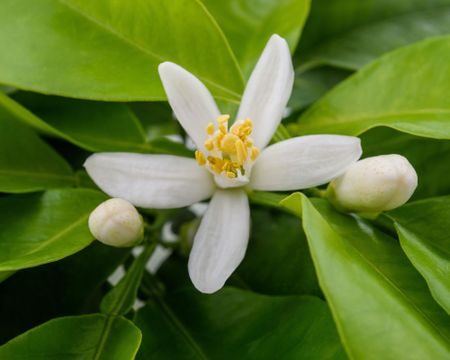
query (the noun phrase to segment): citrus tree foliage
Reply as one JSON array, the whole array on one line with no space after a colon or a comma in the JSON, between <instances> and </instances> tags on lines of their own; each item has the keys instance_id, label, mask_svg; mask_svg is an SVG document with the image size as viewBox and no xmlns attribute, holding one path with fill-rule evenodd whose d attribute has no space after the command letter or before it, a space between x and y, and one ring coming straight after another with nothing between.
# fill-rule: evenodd
<instances>
[{"instance_id":1,"label":"citrus tree foliage","mask_svg":"<svg viewBox=\"0 0 450 360\"><path fill-rule=\"evenodd\" d=\"M0 359L10 359L397 359L449 359L450 353L450 141L450 0L313 0L94 0L1 0L0 5ZM158 64L167 61L177 63L199 78L207 86L224 113L235 114L245 85L270 35L277 34L288 42L295 67L294 87L285 117L271 141L276 142L300 135L331 134L358 136L362 141L363 157L392 153L404 155L416 169L420 184L409 204L380 214L349 214L335 209L317 188L285 193L249 192L252 222L249 245L244 260L222 289L213 294L201 294L189 280L187 260L200 215L194 207L169 210L139 209L145 221L146 240L141 247L116 249L96 242L88 229L89 213L108 198L90 179L82 165L93 152L128 152L194 156L185 133L174 119L158 74Z\"/></svg>"}]
</instances>

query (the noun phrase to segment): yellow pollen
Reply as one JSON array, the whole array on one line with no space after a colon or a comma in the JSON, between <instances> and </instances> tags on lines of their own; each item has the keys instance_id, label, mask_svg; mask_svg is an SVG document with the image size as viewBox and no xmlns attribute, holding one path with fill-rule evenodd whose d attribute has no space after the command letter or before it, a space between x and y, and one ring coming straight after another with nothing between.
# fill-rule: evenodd
<instances>
[{"instance_id":1,"label":"yellow pollen","mask_svg":"<svg viewBox=\"0 0 450 360\"><path fill-rule=\"evenodd\" d=\"M213 150L214 146L213 140L209 139L205 141L204 146L208 151L209 151Z\"/></svg>"},{"instance_id":2,"label":"yellow pollen","mask_svg":"<svg viewBox=\"0 0 450 360\"><path fill-rule=\"evenodd\" d=\"M257 160L255 159L259 156L260 152L259 148L253 146L251 152L251 159L252 161Z\"/></svg>"},{"instance_id":3,"label":"yellow pollen","mask_svg":"<svg viewBox=\"0 0 450 360\"><path fill-rule=\"evenodd\" d=\"M206 132L209 135L213 135L215 128L214 129L214 124L211 122L207 125Z\"/></svg>"},{"instance_id":4,"label":"yellow pollen","mask_svg":"<svg viewBox=\"0 0 450 360\"><path fill-rule=\"evenodd\" d=\"M195 153L195 157L197 161L197 163L201 166L205 165L206 164L206 160L204 155L202 151L197 150Z\"/></svg>"},{"instance_id":5,"label":"yellow pollen","mask_svg":"<svg viewBox=\"0 0 450 360\"><path fill-rule=\"evenodd\" d=\"M217 129L211 121L206 128L206 132L208 136L204 144L206 152L206 156L200 151L196 151L195 156L199 165L205 165L217 175L222 174L230 178L235 178L245 174L250 162L255 160L258 156L260 152L258 148L253 145L254 143L250 136L253 129L253 123L248 117L245 120L236 122L230 129L228 127L229 115L221 115L216 119Z\"/></svg>"}]
</instances>

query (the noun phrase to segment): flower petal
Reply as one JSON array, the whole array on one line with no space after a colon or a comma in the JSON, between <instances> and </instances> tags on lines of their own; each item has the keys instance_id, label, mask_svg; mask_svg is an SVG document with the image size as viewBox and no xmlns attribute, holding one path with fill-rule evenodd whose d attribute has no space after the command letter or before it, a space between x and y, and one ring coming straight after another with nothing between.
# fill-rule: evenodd
<instances>
[{"instance_id":1,"label":"flower petal","mask_svg":"<svg viewBox=\"0 0 450 360\"><path fill-rule=\"evenodd\" d=\"M206 293L212 293L220 289L242 260L245 254L249 237L250 219L249 205L246 193L241 190L217 190L210 203L208 210L202 220L196 235L189 259L189 272L192 282L199 291Z\"/></svg>"},{"instance_id":2,"label":"flower petal","mask_svg":"<svg viewBox=\"0 0 450 360\"><path fill-rule=\"evenodd\" d=\"M181 125L193 140L199 149L203 149L203 144L206 138L205 128L209 122L214 122L220 114L216 104L211 94L202 82L192 74L180 66L170 62L164 62L159 65L159 74L170 105Z\"/></svg>"},{"instance_id":3,"label":"flower petal","mask_svg":"<svg viewBox=\"0 0 450 360\"><path fill-rule=\"evenodd\" d=\"M150 155L126 153L99 153L89 156L84 165L88 173L93 180L104 192L113 197L118 197L127 200L136 206L147 208L173 208L187 206L210 197L215 189L214 181L210 173L203 168L199 167L195 160L171 155Z\"/></svg>"},{"instance_id":4,"label":"flower petal","mask_svg":"<svg viewBox=\"0 0 450 360\"><path fill-rule=\"evenodd\" d=\"M362 153L360 139L356 137L333 135L312 135L294 138L274 144L265 149L255 163L252 170L250 186L257 190L272 190L276 191L302 189L323 184L344 173L351 164L358 160Z\"/></svg>"},{"instance_id":5,"label":"flower petal","mask_svg":"<svg viewBox=\"0 0 450 360\"><path fill-rule=\"evenodd\" d=\"M242 120L249 117L254 123L252 137L256 146L262 149L268 144L282 118L283 113L290 96L292 90L294 78L294 72L289 48L285 40L277 35L273 35L268 42L252 73L244 93L238 113L237 119Z\"/></svg>"}]
</instances>

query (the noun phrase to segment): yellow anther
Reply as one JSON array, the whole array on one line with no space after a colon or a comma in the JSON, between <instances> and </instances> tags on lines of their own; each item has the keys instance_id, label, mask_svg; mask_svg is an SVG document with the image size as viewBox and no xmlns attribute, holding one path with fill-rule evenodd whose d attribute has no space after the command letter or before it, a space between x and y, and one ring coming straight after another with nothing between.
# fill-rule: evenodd
<instances>
[{"instance_id":1,"label":"yellow anther","mask_svg":"<svg viewBox=\"0 0 450 360\"><path fill-rule=\"evenodd\" d=\"M209 135L213 135L215 130L214 124L212 122L208 123L208 124L206 128L206 133Z\"/></svg>"},{"instance_id":2,"label":"yellow anther","mask_svg":"<svg viewBox=\"0 0 450 360\"><path fill-rule=\"evenodd\" d=\"M226 171L226 176L230 178L236 178L237 176L237 174L233 172L229 171L227 173Z\"/></svg>"},{"instance_id":3,"label":"yellow anther","mask_svg":"<svg viewBox=\"0 0 450 360\"><path fill-rule=\"evenodd\" d=\"M238 164L242 166L244 163L247 157L247 150L242 140L238 139L235 143L235 148Z\"/></svg>"},{"instance_id":4,"label":"yellow anther","mask_svg":"<svg viewBox=\"0 0 450 360\"><path fill-rule=\"evenodd\" d=\"M244 124L250 127L251 128L253 127L253 123L251 119L250 118L246 118L244 122Z\"/></svg>"},{"instance_id":5,"label":"yellow anther","mask_svg":"<svg viewBox=\"0 0 450 360\"><path fill-rule=\"evenodd\" d=\"M195 157L199 165L202 166L206 164L206 160L204 155L202 151L197 150L195 153Z\"/></svg>"},{"instance_id":6,"label":"yellow anther","mask_svg":"<svg viewBox=\"0 0 450 360\"><path fill-rule=\"evenodd\" d=\"M255 159L259 156L260 152L259 148L258 148L254 146L253 146L251 150L251 159L252 161L257 160Z\"/></svg>"},{"instance_id":7,"label":"yellow anther","mask_svg":"<svg viewBox=\"0 0 450 360\"><path fill-rule=\"evenodd\" d=\"M239 141L239 137L233 134L229 133L227 133L222 139L220 143L220 147L219 147L221 151L229 155L230 154L235 154L236 152L236 142Z\"/></svg>"},{"instance_id":8,"label":"yellow anther","mask_svg":"<svg viewBox=\"0 0 450 360\"><path fill-rule=\"evenodd\" d=\"M224 124L220 124L219 127L220 132L225 135L226 133L227 135L227 129L225 125Z\"/></svg>"},{"instance_id":9,"label":"yellow anther","mask_svg":"<svg viewBox=\"0 0 450 360\"><path fill-rule=\"evenodd\" d=\"M225 114L224 115L220 115L217 119L217 123L220 124L218 125L226 123L229 120L230 116L231 115Z\"/></svg>"},{"instance_id":10,"label":"yellow anther","mask_svg":"<svg viewBox=\"0 0 450 360\"><path fill-rule=\"evenodd\" d=\"M213 150L214 146L213 140L211 139L209 139L204 142L204 147L209 151Z\"/></svg>"},{"instance_id":11,"label":"yellow anther","mask_svg":"<svg viewBox=\"0 0 450 360\"><path fill-rule=\"evenodd\" d=\"M251 147L253 146L253 140L251 139L246 139L245 142L245 146L250 148Z\"/></svg>"}]
</instances>

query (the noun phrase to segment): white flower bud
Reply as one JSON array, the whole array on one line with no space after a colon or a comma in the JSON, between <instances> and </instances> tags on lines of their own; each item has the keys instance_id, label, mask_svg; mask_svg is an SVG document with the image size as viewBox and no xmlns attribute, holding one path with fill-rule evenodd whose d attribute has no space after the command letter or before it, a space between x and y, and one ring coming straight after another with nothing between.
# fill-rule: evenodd
<instances>
[{"instance_id":1,"label":"white flower bud","mask_svg":"<svg viewBox=\"0 0 450 360\"><path fill-rule=\"evenodd\" d=\"M144 226L142 218L134 206L127 201L119 198L112 198L102 203L91 213L88 221L90 230L93 236L102 243L112 246L119 247L127 247L135 245L143 239Z\"/></svg>"},{"instance_id":2,"label":"white flower bud","mask_svg":"<svg viewBox=\"0 0 450 360\"><path fill-rule=\"evenodd\" d=\"M417 175L415 170L406 158L400 155L392 154L366 158L355 163L341 176L330 183L327 193L331 202L333 202L337 207L348 211L365 212L379 212L396 208L407 202L412 195L417 186Z\"/></svg>"}]
</instances>

